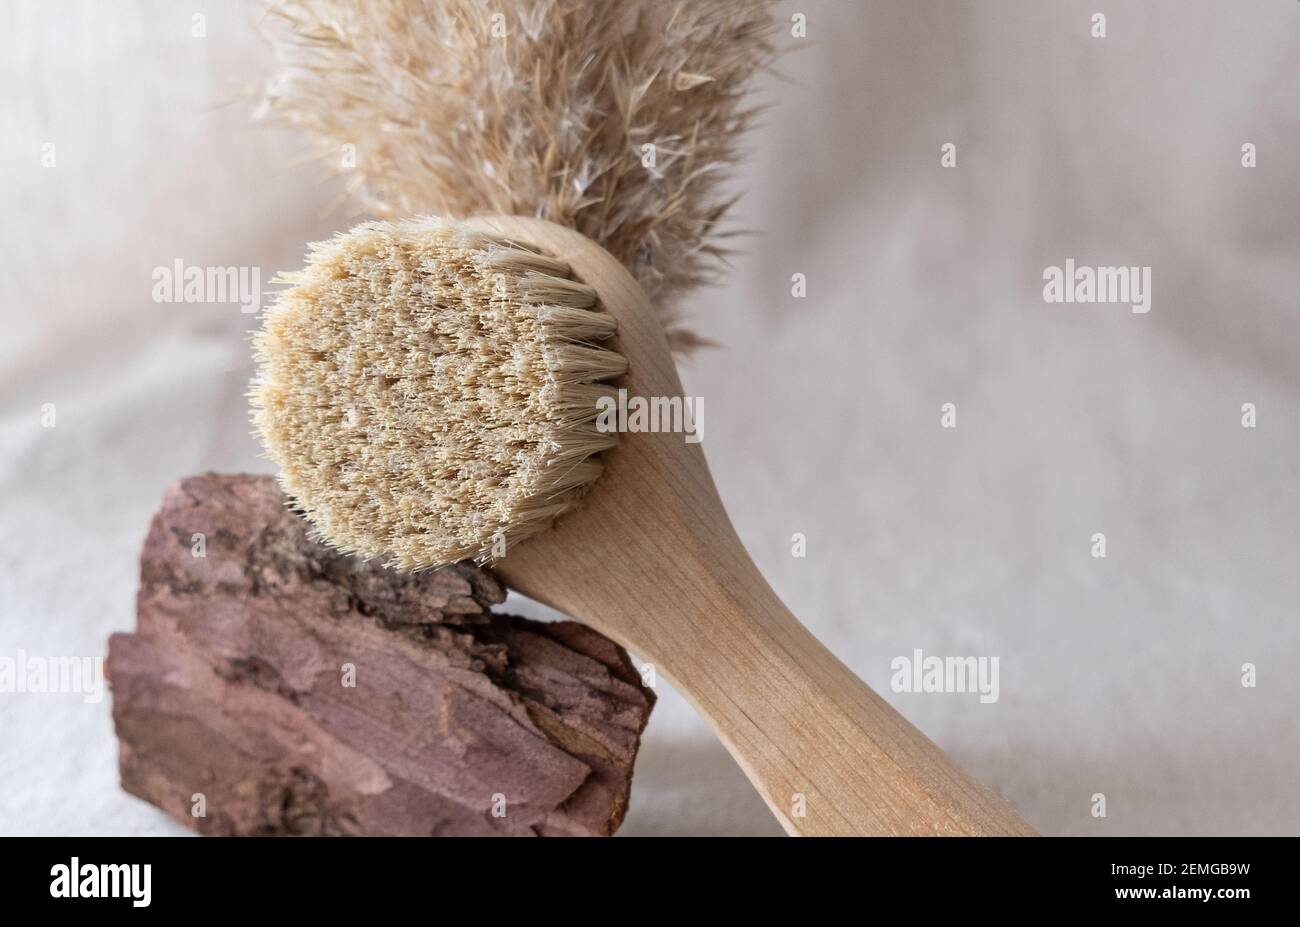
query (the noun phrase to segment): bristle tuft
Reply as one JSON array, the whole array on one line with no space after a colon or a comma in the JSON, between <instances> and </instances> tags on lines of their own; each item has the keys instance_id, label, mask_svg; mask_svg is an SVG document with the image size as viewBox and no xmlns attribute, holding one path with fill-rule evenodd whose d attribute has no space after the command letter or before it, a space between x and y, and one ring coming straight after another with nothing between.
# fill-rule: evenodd
<instances>
[{"instance_id":1,"label":"bristle tuft","mask_svg":"<svg viewBox=\"0 0 1300 927\"><path fill-rule=\"evenodd\" d=\"M615 445L618 436L595 429L598 401L614 392L604 381L626 372L625 358L597 344L615 331L614 319L600 311L594 290L569 278L569 265L509 242L431 218L392 223L371 222L311 247L306 269L287 277L293 284L268 311L254 344L260 371L252 386L254 421L270 454L280 465L282 484L325 539L345 552L388 559L393 566L414 571L469 558L485 561L541 529L573 505L602 468L593 456Z\"/></svg>"}]
</instances>

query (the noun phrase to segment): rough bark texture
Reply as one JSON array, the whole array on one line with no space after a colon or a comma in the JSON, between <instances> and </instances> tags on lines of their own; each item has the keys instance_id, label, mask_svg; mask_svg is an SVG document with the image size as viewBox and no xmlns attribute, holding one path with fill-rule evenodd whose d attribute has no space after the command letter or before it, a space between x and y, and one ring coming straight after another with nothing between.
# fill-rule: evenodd
<instances>
[{"instance_id":1,"label":"rough bark texture","mask_svg":"<svg viewBox=\"0 0 1300 927\"><path fill-rule=\"evenodd\" d=\"M506 596L493 574L468 564L413 576L340 555L313 541L270 477L205 475L185 479L167 492L143 546L137 632L110 638L108 665L123 787L204 834L608 835L618 828L626 809L633 763L654 700L620 647L587 627L571 622L548 624L489 611ZM205 817L192 814L201 793Z\"/></svg>"}]
</instances>

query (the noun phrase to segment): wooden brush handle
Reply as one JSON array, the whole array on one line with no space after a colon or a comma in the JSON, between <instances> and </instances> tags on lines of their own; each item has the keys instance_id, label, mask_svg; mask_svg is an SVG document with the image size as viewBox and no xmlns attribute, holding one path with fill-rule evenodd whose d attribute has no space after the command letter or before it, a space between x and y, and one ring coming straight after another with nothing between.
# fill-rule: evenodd
<instances>
[{"instance_id":1,"label":"wooden brush handle","mask_svg":"<svg viewBox=\"0 0 1300 927\"><path fill-rule=\"evenodd\" d=\"M692 610L689 636L683 635L681 618L670 618L676 636L669 674L710 722L789 833L808 835L1024 835L1034 833L1008 805L959 769L934 744L859 679L790 614L748 562L714 562L711 578L693 577L674 605L664 600L657 607Z\"/></svg>"},{"instance_id":2,"label":"wooden brush handle","mask_svg":"<svg viewBox=\"0 0 1300 927\"><path fill-rule=\"evenodd\" d=\"M596 625L670 678L710 724L789 833L800 835L1030 835L1034 831L1001 799L966 775L936 746L839 661L786 609L757 571L725 521L678 525L676 534L657 530L641 544L613 543L601 535L573 529L577 516L557 526L563 545L523 545L499 567L509 585Z\"/></svg>"},{"instance_id":3,"label":"wooden brush handle","mask_svg":"<svg viewBox=\"0 0 1300 927\"><path fill-rule=\"evenodd\" d=\"M553 528L508 551L495 567L511 587L595 626L650 662L677 685L710 723L788 831L793 834L1029 834L1033 831L999 798L967 776L932 743L826 650L782 605L749 558L720 502L700 446L678 433L622 434L618 447L601 455L605 470L582 507L562 517ZM577 278L595 287L605 309L618 319L618 332L609 347L627 357L629 373L616 384L635 397L681 397L683 391L661 325L636 283L610 255L576 232L534 219L492 217L474 221L480 227L534 246L570 263Z\"/></svg>"}]
</instances>

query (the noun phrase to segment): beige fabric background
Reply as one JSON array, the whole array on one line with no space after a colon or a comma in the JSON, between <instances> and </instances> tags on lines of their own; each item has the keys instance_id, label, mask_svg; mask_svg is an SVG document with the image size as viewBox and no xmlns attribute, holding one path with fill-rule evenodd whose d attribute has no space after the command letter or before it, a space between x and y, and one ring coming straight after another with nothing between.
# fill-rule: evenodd
<instances>
[{"instance_id":1,"label":"beige fabric background","mask_svg":"<svg viewBox=\"0 0 1300 927\"><path fill-rule=\"evenodd\" d=\"M1300 8L1291 0L1020 2L802 1L779 8L808 13L809 33L759 91L771 108L744 170L738 223L755 231L723 287L697 296L691 309L701 332L724 345L684 366L687 391L706 398L706 451L743 539L785 600L856 671L1044 832L1059 834L1296 834L1300 829L1299 491L1300 247ZM109 632L132 627L137 548L163 487L187 472L263 469L245 414L249 317L230 306L155 305L150 271L171 262L294 268L306 242L348 225L351 215L324 212L339 191L293 161L302 145L289 135L249 127L244 107L222 105L237 82L260 80L271 68L251 4L14 2L0 10L0 654L99 655ZM0 694L0 833L172 833L179 829L118 789L108 699ZM661 683L625 834L776 834L778 829L723 750L680 697ZM1153 266L1153 309L1043 304L1041 271L1064 260ZM1001 699L890 693L889 661L920 646L927 654L999 656ZM939 428L941 403L958 404L958 429ZM1257 403L1259 428L1240 428L1241 403ZM789 298L793 272L808 275L808 299ZM1089 37L1090 15L1108 14L1108 38ZM1105 531L1110 556L1090 558L1090 536ZM808 558L790 557L791 533L807 534ZM956 142L958 167L941 169L939 147ZM1240 145L1258 145L1258 168L1240 167ZM1244 661L1258 665L1258 688L1239 685ZM1090 816L1092 793L1107 794L1108 818ZM207 38L190 37L194 11L207 13ZM44 402L57 404L57 428L39 426ZM56 144L57 167L40 166L42 143Z\"/></svg>"}]
</instances>

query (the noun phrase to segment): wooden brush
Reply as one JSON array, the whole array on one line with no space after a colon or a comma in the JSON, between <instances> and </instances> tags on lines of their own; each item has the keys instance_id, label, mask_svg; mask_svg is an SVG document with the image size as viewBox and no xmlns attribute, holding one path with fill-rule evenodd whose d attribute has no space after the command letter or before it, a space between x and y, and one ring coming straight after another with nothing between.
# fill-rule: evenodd
<instances>
[{"instance_id":1,"label":"wooden brush","mask_svg":"<svg viewBox=\"0 0 1300 927\"><path fill-rule=\"evenodd\" d=\"M538 219L484 218L455 224L434 220L368 224L313 249L309 262L267 317L256 347L262 368L253 390L256 423L281 470L282 483L329 542L365 556L387 556L397 568L429 568L469 556L490 561L509 586L592 625L648 660L683 692L712 726L789 833L819 835L1017 835L1033 833L1005 802L969 777L820 644L783 606L746 553L723 508L699 445L673 433L604 434L596 429L597 400L619 386L635 397L680 397L682 390L661 320L621 262L579 233Z\"/></svg>"}]
</instances>

